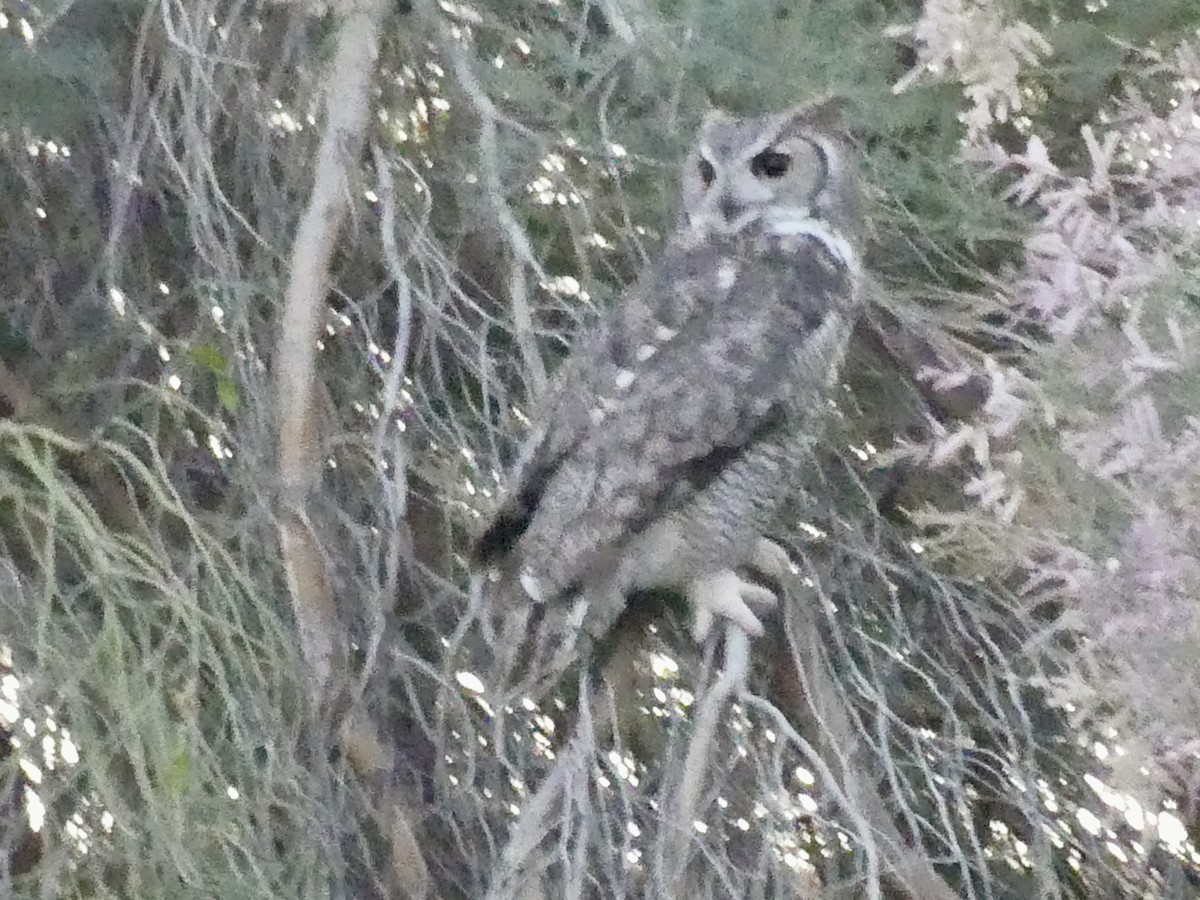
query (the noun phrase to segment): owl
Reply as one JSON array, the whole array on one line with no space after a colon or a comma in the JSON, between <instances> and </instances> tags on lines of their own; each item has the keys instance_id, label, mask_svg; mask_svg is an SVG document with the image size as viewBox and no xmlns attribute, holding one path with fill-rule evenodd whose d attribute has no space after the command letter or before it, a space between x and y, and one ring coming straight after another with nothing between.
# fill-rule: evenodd
<instances>
[{"instance_id":1,"label":"owl","mask_svg":"<svg viewBox=\"0 0 1200 900\"><path fill-rule=\"evenodd\" d=\"M857 247L863 242L863 211L851 148L834 103L821 102L778 114L742 119L715 114L705 118L683 172L681 219L658 259L589 333L580 338L540 404L502 503L474 544L475 583L502 681L521 669L518 691L552 680L583 651L580 639L598 640L612 626L632 594L651 588L671 588L687 597L699 640L717 619L731 620L753 636L763 633L758 613L775 603L774 593L744 577L748 567L777 572L787 556L764 536L777 525L790 489L800 482L859 307Z\"/></svg>"}]
</instances>

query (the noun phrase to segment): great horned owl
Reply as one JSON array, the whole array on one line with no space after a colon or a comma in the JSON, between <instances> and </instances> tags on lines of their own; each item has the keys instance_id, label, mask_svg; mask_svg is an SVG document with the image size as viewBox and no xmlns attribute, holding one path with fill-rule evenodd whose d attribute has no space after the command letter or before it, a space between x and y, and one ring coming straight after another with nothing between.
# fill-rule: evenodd
<instances>
[{"instance_id":1,"label":"great horned owl","mask_svg":"<svg viewBox=\"0 0 1200 900\"><path fill-rule=\"evenodd\" d=\"M751 119L708 116L684 169L682 221L657 261L590 333L581 338L541 404L503 503L473 548L478 580L503 675L518 664L531 675L520 687L557 675L574 658L578 636L599 637L613 624L631 592L656 586L681 590L692 605L699 637L718 615L757 635L763 630L751 607L771 604L774 595L737 574L740 567L763 562L773 546L763 539L802 472L806 455L857 314L857 257L864 220L848 143L831 103Z\"/></svg>"}]
</instances>

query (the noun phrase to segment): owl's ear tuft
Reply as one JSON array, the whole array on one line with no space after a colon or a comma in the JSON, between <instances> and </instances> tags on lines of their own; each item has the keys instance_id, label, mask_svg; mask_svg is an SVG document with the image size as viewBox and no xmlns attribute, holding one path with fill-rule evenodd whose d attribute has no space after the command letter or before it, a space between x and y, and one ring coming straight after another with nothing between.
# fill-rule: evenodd
<instances>
[{"instance_id":1,"label":"owl's ear tuft","mask_svg":"<svg viewBox=\"0 0 1200 900\"><path fill-rule=\"evenodd\" d=\"M714 108L706 112L703 117L697 131L697 139L698 143L703 143L714 128L724 125L728 125L734 121L733 117L719 108Z\"/></svg>"},{"instance_id":2,"label":"owl's ear tuft","mask_svg":"<svg viewBox=\"0 0 1200 900\"><path fill-rule=\"evenodd\" d=\"M849 136L849 114L853 104L846 97L830 94L822 94L794 107L783 115L782 133L819 131L830 135Z\"/></svg>"},{"instance_id":3,"label":"owl's ear tuft","mask_svg":"<svg viewBox=\"0 0 1200 900\"><path fill-rule=\"evenodd\" d=\"M732 116L720 108L713 108L705 113L701 121L700 131L703 132L715 124L729 123L734 120Z\"/></svg>"}]
</instances>

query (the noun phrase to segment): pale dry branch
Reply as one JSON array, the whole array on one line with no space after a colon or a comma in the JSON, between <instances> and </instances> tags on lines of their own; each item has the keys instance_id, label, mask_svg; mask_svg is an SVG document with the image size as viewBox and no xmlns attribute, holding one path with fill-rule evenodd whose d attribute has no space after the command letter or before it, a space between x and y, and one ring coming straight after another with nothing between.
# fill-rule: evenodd
<instances>
[{"instance_id":1,"label":"pale dry branch","mask_svg":"<svg viewBox=\"0 0 1200 900\"><path fill-rule=\"evenodd\" d=\"M703 698L673 801L667 815L668 827L664 828L662 836L666 848L662 856L665 868L664 881L676 891L681 890L694 847L692 835L692 823L697 819L707 770L716 749L717 731L730 702L745 685L750 663L750 638L741 627L731 623L724 628L724 668Z\"/></svg>"},{"instance_id":2,"label":"pale dry branch","mask_svg":"<svg viewBox=\"0 0 1200 900\"><path fill-rule=\"evenodd\" d=\"M325 91L326 124L317 158L312 190L294 241L275 354L276 396L279 408L278 466L281 483L279 526L283 557L304 651L312 669L314 699L324 698L343 661L342 632L321 549L304 512L309 493L315 487L319 463L319 439L315 418L319 403L316 376L316 340L324 311L329 274L369 118L369 90L378 52L379 30L387 5L379 0L348 15L341 24L336 53L330 65Z\"/></svg>"}]
</instances>

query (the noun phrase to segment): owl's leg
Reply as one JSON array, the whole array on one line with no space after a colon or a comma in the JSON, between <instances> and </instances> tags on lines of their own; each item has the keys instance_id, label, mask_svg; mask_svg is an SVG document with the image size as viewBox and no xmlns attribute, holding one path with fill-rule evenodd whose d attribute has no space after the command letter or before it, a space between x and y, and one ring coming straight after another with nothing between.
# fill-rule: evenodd
<instances>
[{"instance_id":1,"label":"owl's leg","mask_svg":"<svg viewBox=\"0 0 1200 900\"><path fill-rule=\"evenodd\" d=\"M718 616L732 621L753 637L763 635L763 627L749 605L771 608L778 600L771 590L743 579L730 568L695 579L686 587L686 594L694 614L692 633L698 643L704 640Z\"/></svg>"}]
</instances>

